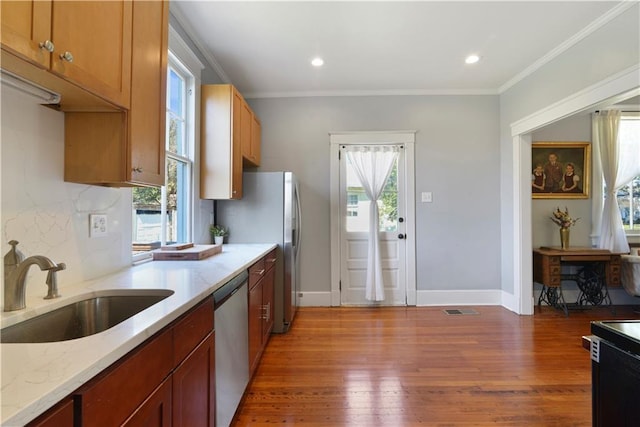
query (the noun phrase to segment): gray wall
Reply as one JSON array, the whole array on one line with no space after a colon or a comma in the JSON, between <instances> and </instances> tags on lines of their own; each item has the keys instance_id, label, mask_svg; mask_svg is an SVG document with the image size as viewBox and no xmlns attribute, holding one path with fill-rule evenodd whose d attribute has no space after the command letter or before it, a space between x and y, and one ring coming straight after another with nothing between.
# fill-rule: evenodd
<instances>
[{"instance_id":1,"label":"gray wall","mask_svg":"<svg viewBox=\"0 0 640 427\"><path fill-rule=\"evenodd\" d=\"M561 209L568 208L572 218L580 218L571 231L571 246L591 247L590 235L592 230L591 224L592 218L591 208L593 197L600 197L594 194L588 199L532 199L532 247L549 246L560 246L559 227L550 220L551 213L557 206ZM532 141L591 141L591 116L583 114L568 118L541 129L532 134ZM597 179L596 175L592 169L591 179Z\"/></svg>"},{"instance_id":2,"label":"gray wall","mask_svg":"<svg viewBox=\"0 0 640 427\"><path fill-rule=\"evenodd\" d=\"M262 122L262 161L260 171L292 170L300 179L304 226L302 249L302 290L306 292L330 292L330 222L329 131L417 130L415 155L416 179L417 286L419 290L500 289L500 254L498 96L383 96L379 97L334 97L253 99L247 100ZM434 203L420 203L418 194L423 191L432 191Z\"/></svg>"}]
</instances>

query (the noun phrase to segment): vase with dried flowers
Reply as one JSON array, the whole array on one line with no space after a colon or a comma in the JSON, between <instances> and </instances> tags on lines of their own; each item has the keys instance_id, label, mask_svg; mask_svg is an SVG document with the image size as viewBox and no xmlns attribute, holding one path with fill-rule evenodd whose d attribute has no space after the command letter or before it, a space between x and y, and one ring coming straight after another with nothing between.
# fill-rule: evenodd
<instances>
[{"instance_id":1,"label":"vase with dried flowers","mask_svg":"<svg viewBox=\"0 0 640 427\"><path fill-rule=\"evenodd\" d=\"M567 206L563 212L557 207L555 211L552 212L553 216L549 218L560 227L561 248L566 251L569 247L569 243L570 235L569 231L570 227L574 225L581 218L572 219L570 215Z\"/></svg>"}]
</instances>

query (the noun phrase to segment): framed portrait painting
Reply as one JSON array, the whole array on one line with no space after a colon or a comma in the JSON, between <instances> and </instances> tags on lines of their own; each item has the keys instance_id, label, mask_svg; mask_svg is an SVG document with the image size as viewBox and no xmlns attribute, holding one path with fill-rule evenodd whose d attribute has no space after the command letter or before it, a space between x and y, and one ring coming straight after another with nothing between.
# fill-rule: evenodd
<instances>
[{"instance_id":1,"label":"framed portrait painting","mask_svg":"<svg viewBox=\"0 0 640 427\"><path fill-rule=\"evenodd\" d=\"M534 141L532 145L532 157L531 174L532 198L547 199L585 199L589 198L591 166L591 144L587 142L572 142Z\"/></svg>"}]
</instances>

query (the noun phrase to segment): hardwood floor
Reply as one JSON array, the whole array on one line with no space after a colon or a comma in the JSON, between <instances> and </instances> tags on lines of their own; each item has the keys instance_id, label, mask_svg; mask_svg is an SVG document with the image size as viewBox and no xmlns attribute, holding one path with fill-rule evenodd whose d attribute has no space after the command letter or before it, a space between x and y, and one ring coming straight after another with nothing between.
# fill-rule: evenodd
<instances>
[{"instance_id":1,"label":"hardwood floor","mask_svg":"<svg viewBox=\"0 0 640 427\"><path fill-rule=\"evenodd\" d=\"M581 336L590 334L590 320L640 318L629 306L618 306L614 316L609 309L599 308L571 312L569 317L550 307L537 307L535 316L518 316L502 307L473 307L479 315L445 315L442 307L370 308L303 308L299 310L291 331L283 335L273 335L237 414L235 426L289 425L304 426L481 426L492 425L515 426L591 426L591 368L588 351L582 347Z\"/></svg>"}]
</instances>

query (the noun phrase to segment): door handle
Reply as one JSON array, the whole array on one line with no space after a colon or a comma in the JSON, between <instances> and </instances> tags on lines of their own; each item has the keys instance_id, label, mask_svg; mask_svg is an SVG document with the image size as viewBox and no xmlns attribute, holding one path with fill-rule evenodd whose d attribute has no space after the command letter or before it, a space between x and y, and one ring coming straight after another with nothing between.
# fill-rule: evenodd
<instances>
[{"instance_id":1,"label":"door handle","mask_svg":"<svg viewBox=\"0 0 640 427\"><path fill-rule=\"evenodd\" d=\"M401 233L399 234L398 235L398 239L405 239L406 237L406 235Z\"/></svg>"}]
</instances>

